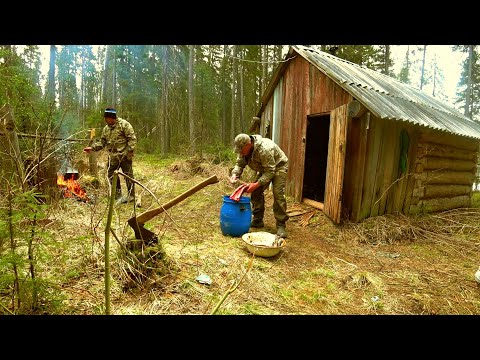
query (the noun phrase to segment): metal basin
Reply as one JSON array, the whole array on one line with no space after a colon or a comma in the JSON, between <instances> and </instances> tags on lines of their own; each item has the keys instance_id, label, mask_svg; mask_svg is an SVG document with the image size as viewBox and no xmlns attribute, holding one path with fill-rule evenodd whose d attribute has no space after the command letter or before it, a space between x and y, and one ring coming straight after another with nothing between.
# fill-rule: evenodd
<instances>
[{"instance_id":1,"label":"metal basin","mask_svg":"<svg viewBox=\"0 0 480 360\"><path fill-rule=\"evenodd\" d=\"M284 239L278 237L277 235L266 232L250 232L242 235L242 239L246 246L249 252L257 256L264 257L272 257L276 255L285 247L286 243Z\"/></svg>"}]
</instances>

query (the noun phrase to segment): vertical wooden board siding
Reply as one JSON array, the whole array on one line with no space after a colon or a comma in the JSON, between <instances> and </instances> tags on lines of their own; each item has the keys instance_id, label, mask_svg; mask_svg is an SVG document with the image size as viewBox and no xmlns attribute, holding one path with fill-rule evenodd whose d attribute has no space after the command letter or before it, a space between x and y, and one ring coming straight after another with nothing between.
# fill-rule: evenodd
<instances>
[{"instance_id":1,"label":"vertical wooden board siding","mask_svg":"<svg viewBox=\"0 0 480 360\"><path fill-rule=\"evenodd\" d=\"M298 115L294 130L295 138L294 144L295 146L295 153L297 157L297 166L296 171L298 174L295 197L301 200L303 192L303 182L305 170L304 168L305 162L305 149L306 143L302 139L306 139L307 123L307 114L309 114L311 105L310 100L310 63L304 60L304 61L300 63L299 76L301 77L303 85L301 93L301 102L298 111Z\"/></svg>"},{"instance_id":2,"label":"vertical wooden board siding","mask_svg":"<svg viewBox=\"0 0 480 360\"><path fill-rule=\"evenodd\" d=\"M395 195L398 190L398 172L400 153L400 128L397 124L397 122L392 122L392 131L394 135L392 141L391 145L393 150L392 165L392 184L387 196L386 213L394 213L394 203Z\"/></svg>"},{"instance_id":3,"label":"vertical wooden board siding","mask_svg":"<svg viewBox=\"0 0 480 360\"><path fill-rule=\"evenodd\" d=\"M331 114L329 146L328 147L329 150L327 164L327 172L324 213L338 224L341 221L342 207L342 196L344 173L347 136L347 105L344 105L332 111Z\"/></svg>"},{"instance_id":4,"label":"vertical wooden board siding","mask_svg":"<svg viewBox=\"0 0 480 360\"><path fill-rule=\"evenodd\" d=\"M295 91L295 85L291 75L292 71L290 66L285 70L283 83L284 85L282 111L282 126L293 121L294 115L293 99ZM295 161L293 155L290 151L289 143L293 140L291 134L283 132L284 136L280 138L280 146L289 159L289 170L287 173L287 182L286 191L287 195L294 195L296 180L294 176L293 165Z\"/></svg>"},{"instance_id":5,"label":"vertical wooden board siding","mask_svg":"<svg viewBox=\"0 0 480 360\"><path fill-rule=\"evenodd\" d=\"M334 181L334 167L336 156L334 149L335 149L335 142L336 140L334 135L336 131L337 122L332 111L330 118L329 140L328 149L328 154L326 174L325 196L324 199L324 213L328 216L333 220L334 214L333 215L332 202L333 194L334 190L332 185Z\"/></svg>"},{"instance_id":6,"label":"vertical wooden board siding","mask_svg":"<svg viewBox=\"0 0 480 360\"><path fill-rule=\"evenodd\" d=\"M283 91L283 75L279 80L274 90L273 95L273 100L272 115L273 125L271 128L271 138L275 143L280 144L281 130L281 125L283 121L282 118L282 113Z\"/></svg>"},{"instance_id":7,"label":"vertical wooden board siding","mask_svg":"<svg viewBox=\"0 0 480 360\"><path fill-rule=\"evenodd\" d=\"M310 81L311 65L312 64L308 63L303 73L304 77L304 88L303 92L304 106L304 117L301 125L306 122L306 115L311 113L311 86ZM305 127L305 134L306 132L306 125Z\"/></svg>"},{"instance_id":8,"label":"vertical wooden board siding","mask_svg":"<svg viewBox=\"0 0 480 360\"><path fill-rule=\"evenodd\" d=\"M327 164L325 185L324 208L324 213L331 218L333 214L331 213L332 207L330 202L333 195L333 187L329 184L333 183L335 156L334 149L336 140L334 136L336 129L337 124L333 111L330 115L329 140L328 147Z\"/></svg>"},{"instance_id":9,"label":"vertical wooden board siding","mask_svg":"<svg viewBox=\"0 0 480 360\"><path fill-rule=\"evenodd\" d=\"M369 138L368 138L366 158L366 170L365 175L360 218L363 219L368 218L370 214L373 197L376 174L377 162L378 162L379 142L382 128L381 127L381 120L371 115L370 123Z\"/></svg>"},{"instance_id":10,"label":"vertical wooden board siding","mask_svg":"<svg viewBox=\"0 0 480 360\"><path fill-rule=\"evenodd\" d=\"M299 154L299 148L298 144L301 137L301 133L299 133L300 124L303 122L303 115L305 111L304 106L304 93L305 89L304 78L304 71L306 67L304 62L299 61L294 64L295 74L295 84L296 88L295 99L295 106L294 119L289 125L287 132L293 136L296 141L290 141L290 146L291 152L295 158L292 170L295 174L296 187L294 196L297 198L301 198L301 191L302 185L300 181L300 176L302 172L303 158L303 154Z\"/></svg>"},{"instance_id":11,"label":"vertical wooden board siding","mask_svg":"<svg viewBox=\"0 0 480 360\"><path fill-rule=\"evenodd\" d=\"M308 94L305 82L308 77L309 68L309 64L305 59L296 57L291 63L284 74L285 94L284 112L289 113L289 117L285 116L282 123L281 147L286 153L289 160L289 181L292 185L288 187L289 195L293 196L296 201L301 201L303 185L304 145L302 141L302 137L305 132L306 122L306 103L305 99Z\"/></svg>"},{"instance_id":12,"label":"vertical wooden board siding","mask_svg":"<svg viewBox=\"0 0 480 360\"><path fill-rule=\"evenodd\" d=\"M273 123L273 97L271 97L265 107L264 114L265 123L265 127L263 130L264 134L261 136L265 136L266 127L269 123L270 125L270 131L271 131L274 124Z\"/></svg>"},{"instance_id":13,"label":"vertical wooden board siding","mask_svg":"<svg viewBox=\"0 0 480 360\"><path fill-rule=\"evenodd\" d=\"M411 141L411 136L407 126L403 124L399 124L398 139L399 137L399 149L400 147L400 134L402 130L407 131L409 139L409 146L407 154L407 169L405 173L400 175L399 169L398 171L400 178L398 182L398 187L394 199L394 203L393 208L394 212L402 212L405 200L406 193L406 189L408 184L408 170L410 166L410 157L412 148ZM399 152L398 161L398 165L400 160L400 154Z\"/></svg>"},{"instance_id":14,"label":"vertical wooden board siding","mask_svg":"<svg viewBox=\"0 0 480 360\"><path fill-rule=\"evenodd\" d=\"M322 113L327 112L342 105L346 104L354 98L351 95L324 74L316 70L314 71L311 80L311 89L312 89L310 102L311 102L311 113Z\"/></svg>"},{"instance_id":15,"label":"vertical wooden board siding","mask_svg":"<svg viewBox=\"0 0 480 360\"><path fill-rule=\"evenodd\" d=\"M345 158L345 169L343 185L342 208L346 210L344 214L347 219L351 219L352 211L352 206L354 189L353 184L354 178L356 181L355 165L357 161L357 156L359 145L359 130L360 118L351 119L353 118L347 118L347 142Z\"/></svg>"},{"instance_id":16,"label":"vertical wooden board siding","mask_svg":"<svg viewBox=\"0 0 480 360\"><path fill-rule=\"evenodd\" d=\"M394 149L392 145L396 136L395 128L392 120L385 120L384 129L384 134L385 138L383 144L383 156L384 160L383 169L384 171L382 184L379 197L381 197L379 203L378 215L385 214L386 210L387 197L392 190L393 177L394 155Z\"/></svg>"},{"instance_id":17,"label":"vertical wooden board siding","mask_svg":"<svg viewBox=\"0 0 480 360\"><path fill-rule=\"evenodd\" d=\"M369 137L367 126L369 122L371 115L368 111L358 120L360 120L358 132L359 140L358 151L356 159L353 182L354 184L353 188L352 211L352 220L357 223L360 219L363 190L364 177L366 165L366 154L368 139L368 135Z\"/></svg>"},{"instance_id":18,"label":"vertical wooden board siding","mask_svg":"<svg viewBox=\"0 0 480 360\"><path fill-rule=\"evenodd\" d=\"M373 188L373 194L371 207L370 212L370 216L378 216L379 210L382 192L384 176L384 171L385 159L384 144L388 146L384 141L385 137L385 133L388 132L388 128L385 124L385 120L381 119L378 119L376 135L374 136L376 137L375 141L378 145L377 147L378 149L374 157L378 159L376 161L375 178Z\"/></svg>"},{"instance_id":19,"label":"vertical wooden board siding","mask_svg":"<svg viewBox=\"0 0 480 360\"><path fill-rule=\"evenodd\" d=\"M311 82L310 80L311 86L311 113L315 114L316 113L321 113L325 111L323 106L325 94L323 90L324 85L325 81L325 75L321 73L314 67L311 73Z\"/></svg>"},{"instance_id":20,"label":"vertical wooden board siding","mask_svg":"<svg viewBox=\"0 0 480 360\"><path fill-rule=\"evenodd\" d=\"M333 181L334 171L335 155L334 151L335 143L334 145L335 139L334 135L336 131L336 127L337 123L335 120L333 112L330 115L329 139L328 146L326 177L325 184L324 207L324 213L328 215L331 219L332 214L330 213L331 209L331 205L330 200L332 197L333 187L329 186Z\"/></svg>"},{"instance_id":21,"label":"vertical wooden board siding","mask_svg":"<svg viewBox=\"0 0 480 360\"><path fill-rule=\"evenodd\" d=\"M335 83L329 78L327 78L327 94L329 94L328 99L328 105L327 105L329 109L334 109L334 87Z\"/></svg>"},{"instance_id":22,"label":"vertical wooden board siding","mask_svg":"<svg viewBox=\"0 0 480 360\"><path fill-rule=\"evenodd\" d=\"M409 212L415 181L414 175L417 157L418 147L418 131L414 127L410 127L409 131L410 141L408 157L409 164L408 165L408 172L406 192L403 207L403 213L407 214Z\"/></svg>"},{"instance_id":23,"label":"vertical wooden board siding","mask_svg":"<svg viewBox=\"0 0 480 360\"><path fill-rule=\"evenodd\" d=\"M343 205L343 195L345 167L345 162L348 137L347 139L349 122L348 113L348 105L344 104L338 108L338 112L339 124L337 133L339 139L337 148L338 160L337 164L336 189L335 199L336 219L339 223L341 220Z\"/></svg>"}]
</instances>

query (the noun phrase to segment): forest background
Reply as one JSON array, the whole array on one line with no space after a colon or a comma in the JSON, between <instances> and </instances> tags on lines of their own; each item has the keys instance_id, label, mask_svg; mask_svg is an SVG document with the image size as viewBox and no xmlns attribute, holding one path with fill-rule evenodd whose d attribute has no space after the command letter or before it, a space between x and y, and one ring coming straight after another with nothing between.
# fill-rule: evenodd
<instances>
[{"instance_id":1,"label":"forest background","mask_svg":"<svg viewBox=\"0 0 480 360\"><path fill-rule=\"evenodd\" d=\"M20 133L44 133L61 138L71 136L85 137L91 127L100 131L103 126L102 111L107 106L115 106L120 116L129 120L135 129L139 140L138 150L148 153L177 154L186 151L191 154L200 154L230 147L236 133L247 131L251 120L260 107L261 97L274 71L289 48L284 45L49 45L48 71L39 45L1 45L0 50L0 88L4 89L0 95L0 107L9 102L15 112L15 129ZM315 48L332 52L339 57L381 72L425 91L451 104L464 114L478 121L480 114L477 100L480 95L480 70L476 45L441 45L449 50L452 58L446 59L432 49L440 46L418 45L310 45ZM452 78L446 63L455 64L460 69L455 90L451 90Z\"/></svg>"}]
</instances>

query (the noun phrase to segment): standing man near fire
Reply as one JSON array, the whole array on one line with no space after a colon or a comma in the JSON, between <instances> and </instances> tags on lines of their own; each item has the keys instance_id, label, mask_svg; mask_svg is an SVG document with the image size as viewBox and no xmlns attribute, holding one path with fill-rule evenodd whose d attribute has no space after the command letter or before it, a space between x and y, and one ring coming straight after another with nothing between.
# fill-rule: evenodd
<instances>
[{"instance_id":1,"label":"standing man near fire","mask_svg":"<svg viewBox=\"0 0 480 360\"><path fill-rule=\"evenodd\" d=\"M264 223L263 219L265 210L264 192L272 182L273 198L273 211L276 221L277 235L284 238L287 238L286 225L286 221L290 218L287 214L287 204L285 194L286 177L288 169L288 158L280 147L272 140L258 135L238 134L235 138L234 142L235 150L237 154L236 164L229 179L230 183L235 184L243 172L244 168L248 165L251 169L257 172L256 181L249 184L245 191L251 194L252 209L253 219L251 225L253 227L264 227Z\"/></svg>"},{"instance_id":2,"label":"standing man near fire","mask_svg":"<svg viewBox=\"0 0 480 360\"><path fill-rule=\"evenodd\" d=\"M133 126L126 120L117 116L117 111L113 108L107 108L104 113L104 119L106 123L101 135L100 140L90 146L84 148L84 152L97 151L106 149L109 155L108 160L108 178L111 186L114 171L120 169L129 177L134 178L132 162L137 141ZM125 178L128 194L122 197L122 192L120 180L117 183L116 196L117 204L122 203L127 203L135 200L135 191L134 184L130 179Z\"/></svg>"}]
</instances>

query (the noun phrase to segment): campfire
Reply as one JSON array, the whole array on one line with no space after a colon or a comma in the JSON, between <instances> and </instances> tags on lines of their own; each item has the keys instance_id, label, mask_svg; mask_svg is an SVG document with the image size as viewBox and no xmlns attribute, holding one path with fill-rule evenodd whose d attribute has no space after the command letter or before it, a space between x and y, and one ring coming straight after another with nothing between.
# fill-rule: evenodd
<instances>
[{"instance_id":1,"label":"campfire","mask_svg":"<svg viewBox=\"0 0 480 360\"><path fill-rule=\"evenodd\" d=\"M62 188L63 196L66 198L74 198L85 202L89 200L87 196L86 192L76 180L74 176L65 176L57 172L57 185Z\"/></svg>"}]
</instances>

